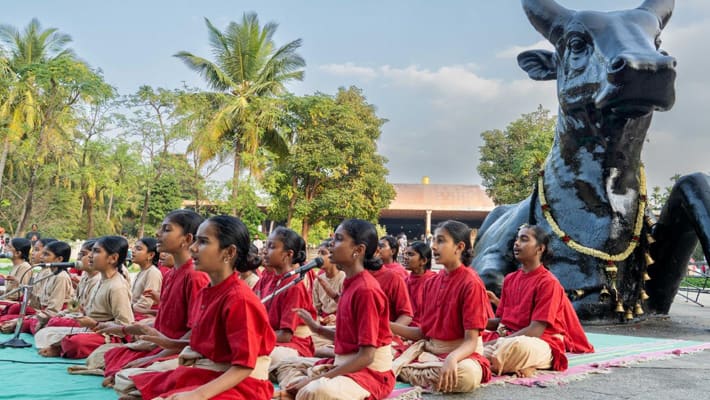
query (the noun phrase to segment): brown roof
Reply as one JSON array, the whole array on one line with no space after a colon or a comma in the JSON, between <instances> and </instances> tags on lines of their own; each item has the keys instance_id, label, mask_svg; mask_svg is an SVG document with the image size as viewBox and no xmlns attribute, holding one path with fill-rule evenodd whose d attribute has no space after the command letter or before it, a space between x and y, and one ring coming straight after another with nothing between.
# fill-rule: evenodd
<instances>
[{"instance_id":1,"label":"brown roof","mask_svg":"<svg viewBox=\"0 0 710 400\"><path fill-rule=\"evenodd\" d=\"M477 211L490 212L494 207L494 203L487 195L484 189L478 185L421 184L394 184L396 195L387 210L421 210L444 211Z\"/></svg>"}]
</instances>

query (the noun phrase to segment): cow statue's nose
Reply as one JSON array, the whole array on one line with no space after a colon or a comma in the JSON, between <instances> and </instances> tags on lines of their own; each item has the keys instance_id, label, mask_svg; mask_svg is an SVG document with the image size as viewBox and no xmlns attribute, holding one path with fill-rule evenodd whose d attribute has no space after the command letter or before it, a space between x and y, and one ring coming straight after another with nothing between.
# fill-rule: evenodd
<instances>
[{"instance_id":1,"label":"cow statue's nose","mask_svg":"<svg viewBox=\"0 0 710 400\"><path fill-rule=\"evenodd\" d=\"M647 54L638 54L627 53L618 55L611 59L607 67L608 80L611 82L616 82L627 79L629 75L638 72L654 72L668 70L674 70L677 64L676 58L666 55L660 53L651 55Z\"/></svg>"}]
</instances>

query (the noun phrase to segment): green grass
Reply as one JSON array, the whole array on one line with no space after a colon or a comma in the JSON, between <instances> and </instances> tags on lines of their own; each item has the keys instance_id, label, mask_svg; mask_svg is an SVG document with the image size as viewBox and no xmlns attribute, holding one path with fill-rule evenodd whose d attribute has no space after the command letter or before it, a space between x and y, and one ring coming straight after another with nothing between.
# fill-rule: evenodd
<instances>
[{"instance_id":1,"label":"green grass","mask_svg":"<svg viewBox=\"0 0 710 400\"><path fill-rule=\"evenodd\" d=\"M708 290L709 288L710 290L710 278L707 278L707 284L706 282L705 284L706 278L702 277L685 277L681 283L681 287L703 287L704 284Z\"/></svg>"}]
</instances>

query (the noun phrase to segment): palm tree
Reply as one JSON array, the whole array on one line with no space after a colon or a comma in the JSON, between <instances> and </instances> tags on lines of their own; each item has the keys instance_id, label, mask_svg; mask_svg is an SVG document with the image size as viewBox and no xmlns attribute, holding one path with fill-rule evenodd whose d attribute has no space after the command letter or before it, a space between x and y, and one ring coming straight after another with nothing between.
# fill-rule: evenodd
<instances>
[{"instance_id":1,"label":"palm tree","mask_svg":"<svg viewBox=\"0 0 710 400\"><path fill-rule=\"evenodd\" d=\"M207 160L215 158L224 146L217 145L228 141L234 164L232 183L232 201L235 205L243 155L255 156L259 151L260 146L278 154L287 152L287 143L275 130L274 104L265 100L285 92L285 82L303 79L305 60L295 52L301 45L301 39L294 40L278 48L272 38L278 25L272 21L261 27L256 13L244 13L241 23L230 22L224 32L217 29L209 20L205 19L208 30L209 40L215 60L211 61L184 51L174 54L191 69L201 74L211 88L220 105L199 136L198 142L193 141L193 146L200 149L200 159ZM249 157L249 168L253 173L256 166L255 157Z\"/></svg>"},{"instance_id":2,"label":"palm tree","mask_svg":"<svg viewBox=\"0 0 710 400\"><path fill-rule=\"evenodd\" d=\"M6 60L8 89L0 99L0 130L4 140L3 152L0 162L6 159L11 147L20 140L25 142L29 140L36 144L29 158L27 192L16 232L20 235L31 214L35 186L39 177L38 173L48 157L66 156L52 150L61 147L71 133L73 122L69 115L72 107L85 97L98 98L111 90L103 79L85 64L77 59L72 50L65 48L72 38L54 28L43 30L38 20L34 18L22 32L9 25L0 25L0 49ZM1 165L0 173L4 173L5 165Z\"/></svg>"},{"instance_id":3,"label":"palm tree","mask_svg":"<svg viewBox=\"0 0 710 400\"><path fill-rule=\"evenodd\" d=\"M3 76L8 88L0 100L0 128L3 139L3 147L0 159L0 189L2 184L1 177L4 173L7 156L14 143L22 138L30 131L37 131L41 123L40 96L36 81L35 73L38 65L65 58L74 58L73 52L65 47L71 40L70 36L60 33L54 28L43 30L37 19L32 19L23 32L18 31L15 27L8 25L0 25L0 44L4 60ZM30 206L24 207L17 230L19 234L31 211L31 201L33 190L33 186L36 181L36 165L30 173L30 185L26 201Z\"/></svg>"}]
</instances>

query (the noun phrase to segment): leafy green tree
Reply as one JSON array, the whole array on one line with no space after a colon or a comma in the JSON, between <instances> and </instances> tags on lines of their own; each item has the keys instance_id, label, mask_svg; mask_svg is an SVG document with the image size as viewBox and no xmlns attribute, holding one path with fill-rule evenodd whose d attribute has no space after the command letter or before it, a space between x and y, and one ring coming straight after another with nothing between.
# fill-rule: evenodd
<instances>
[{"instance_id":1,"label":"leafy green tree","mask_svg":"<svg viewBox=\"0 0 710 400\"><path fill-rule=\"evenodd\" d=\"M652 210L658 214L660 214L661 210L667 201L670 194L673 186L682 175L676 173L671 178L670 176L671 185L666 187L662 189L658 186L654 186L651 193L649 195L649 205Z\"/></svg>"},{"instance_id":2,"label":"leafy green tree","mask_svg":"<svg viewBox=\"0 0 710 400\"><path fill-rule=\"evenodd\" d=\"M290 81L303 79L305 62L297 52L302 40L298 39L279 47L275 44L273 37L278 25L271 22L261 26L256 13L245 13L240 23L230 22L223 33L206 18L210 44L215 60L211 61L183 50L174 55L183 61L188 67L201 74L214 91L214 99L218 106L200 138L199 158L203 160L212 159L225 149L218 143L229 143L233 163L232 198L236 200L243 159L246 154L250 169L255 169L258 159L254 156L262 149L266 148L278 154L284 154L287 150L286 142L275 129L280 110L267 99L285 92L284 84Z\"/></svg>"},{"instance_id":3,"label":"leafy green tree","mask_svg":"<svg viewBox=\"0 0 710 400\"><path fill-rule=\"evenodd\" d=\"M360 89L352 87L348 89L341 88L335 96L320 94L302 97L292 97L288 99L288 116L285 122L287 130L294 139L289 156L267 173L265 184L266 189L272 197L272 216L276 219L285 219L289 227L294 217L300 220L302 236L307 240L311 225L324 221L334 227L344 218L359 218L375 221L381 209L386 207L394 197L394 189L386 180L385 158L377 153L376 142L381 134L381 126L386 121L376 116L374 107L367 103Z\"/></svg>"},{"instance_id":4,"label":"leafy green tree","mask_svg":"<svg viewBox=\"0 0 710 400\"><path fill-rule=\"evenodd\" d=\"M201 213L201 200L205 199L207 189L205 185L206 181L221 168L227 164L230 145L224 142L215 142L205 137L208 132L206 128L220 105L212 93L199 92L194 89L186 88L185 92L179 96L176 111L178 119L178 129L182 130L191 140L187 148L187 154L190 161L193 174L192 180L188 186L192 191L195 204L195 211Z\"/></svg>"},{"instance_id":5,"label":"leafy green tree","mask_svg":"<svg viewBox=\"0 0 710 400\"><path fill-rule=\"evenodd\" d=\"M132 113L122 123L124 129L139 140L142 145L143 161L144 170L141 179L145 184L142 191L143 201L137 233L139 237L143 236L145 227L148 222L150 200L152 193L152 183L160 180L162 176L171 166L171 162L175 160L171 153L178 143L187 139L186 131L178 127L179 119L175 113L178 101L183 92L161 88L155 89L149 86L142 86L136 93L129 96L126 102Z\"/></svg>"},{"instance_id":6,"label":"leafy green tree","mask_svg":"<svg viewBox=\"0 0 710 400\"><path fill-rule=\"evenodd\" d=\"M151 184L153 194L150 198L150 203L148 209L148 223L152 226L158 225L168 213L181 207L182 200L180 183L176 175L165 173L160 176L158 180Z\"/></svg>"},{"instance_id":7,"label":"leafy green tree","mask_svg":"<svg viewBox=\"0 0 710 400\"><path fill-rule=\"evenodd\" d=\"M262 223L266 218L266 214L261 210L260 205L263 201L258 196L255 189L255 184L249 180L248 181L240 183L240 190L238 194L236 207L237 211L237 215L245 224L249 230L252 236L259 231Z\"/></svg>"},{"instance_id":8,"label":"leafy green tree","mask_svg":"<svg viewBox=\"0 0 710 400\"><path fill-rule=\"evenodd\" d=\"M480 146L480 162L477 169L488 194L496 204L505 204L516 203L527 197L532 192L536 177L552 145L554 134L556 118L540 105L536 111L522 116L508 125L504 131L496 129L483 132L481 136L484 141L484 145Z\"/></svg>"},{"instance_id":9,"label":"leafy green tree","mask_svg":"<svg viewBox=\"0 0 710 400\"><path fill-rule=\"evenodd\" d=\"M75 121L72 117L75 108L109 95L113 89L103 81L102 76L76 57L66 46L72 39L53 28L44 30L35 18L22 33L13 27L5 25L0 26L0 43L7 58L6 64L14 75L0 109L0 118L6 140L3 152L9 151L12 144L20 143L15 169L24 169L27 181L23 185L26 189L16 231L21 235L31 215L35 198L35 190L43 177L54 176L56 184L68 179L62 172L62 168L71 167L74 162L66 153L53 151L64 147L70 140ZM4 155L0 161L6 160Z\"/></svg>"},{"instance_id":10,"label":"leafy green tree","mask_svg":"<svg viewBox=\"0 0 710 400\"><path fill-rule=\"evenodd\" d=\"M76 129L79 153L77 171L79 178L79 188L82 198L82 209L86 224L86 237L95 237L95 210L97 201L112 188L115 179L121 179L114 172L116 166L109 161L110 157L111 143L104 136L107 130L112 129L114 120L112 113L114 106L113 100L116 96L108 96L101 101L97 101L78 111L77 116L77 125ZM93 168L98 165L102 168Z\"/></svg>"}]
</instances>

